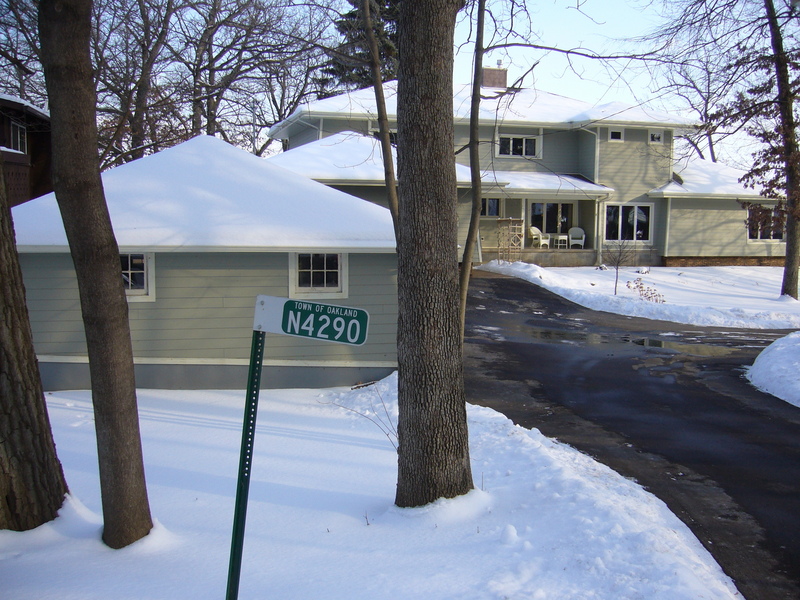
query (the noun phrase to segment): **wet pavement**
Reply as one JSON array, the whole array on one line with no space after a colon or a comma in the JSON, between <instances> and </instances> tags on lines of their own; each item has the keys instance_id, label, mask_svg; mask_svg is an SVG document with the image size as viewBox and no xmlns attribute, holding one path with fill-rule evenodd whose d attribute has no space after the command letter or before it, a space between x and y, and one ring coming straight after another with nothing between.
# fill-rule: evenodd
<instances>
[{"instance_id":1,"label":"wet pavement","mask_svg":"<svg viewBox=\"0 0 800 600\"><path fill-rule=\"evenodd\" d=\"M659 497L689 526L749 600L787 600L800 598L800 409L752 388L742 374L764 347L788 331L707 328L621 316L582 308L525 281L477 271L470 286L465 345L465 376L468 401L501 411L521 426L532 427L573 446L635 480Z\"/></svg>"}]
</instances>

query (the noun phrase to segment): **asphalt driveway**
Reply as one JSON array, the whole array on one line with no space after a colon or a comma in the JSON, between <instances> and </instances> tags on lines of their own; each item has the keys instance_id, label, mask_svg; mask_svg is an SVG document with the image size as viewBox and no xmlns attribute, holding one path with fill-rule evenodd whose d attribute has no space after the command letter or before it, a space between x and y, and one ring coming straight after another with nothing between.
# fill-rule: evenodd
<instances>
[{"instance_id":1,"label":"asphalt driveway","mask_svg":"<svg viewBox=\"0 0 800 600\"><path fill-rule=\"evenodd\" d=\"M470 288L465 347L465 373L468 401L501 411L521 426L534 427L589 454L655 493L689 526L749 600L794 600L800 598L800 409L755 390L743 376L745 366L751 364L761 349L788 331L726 330L633 318L585 309L523 280L476 271Z\"/></svg>"}]
</instances>

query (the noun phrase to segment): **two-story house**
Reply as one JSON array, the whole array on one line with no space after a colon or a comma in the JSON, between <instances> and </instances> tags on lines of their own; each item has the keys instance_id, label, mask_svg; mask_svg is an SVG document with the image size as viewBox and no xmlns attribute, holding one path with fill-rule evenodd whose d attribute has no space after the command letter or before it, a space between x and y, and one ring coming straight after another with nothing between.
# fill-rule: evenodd
<instances>
[{"instance_id":1,"label":"two-story house","mask_svg":"<svg viewBox=\"0 0 800 600\"><path fill-rule=\"evenodd\" d=\"M509 230L520 232L518 258L546 266L598 265L623 246L631 263L644 265L746 263L781 264L786 249L780 237L746 227L747 212L738 201L763 201L757 193L737 183L741 173L724 166L704 161L676 161L673 149L676 137L697 125L689 120L672 114L614 102L599 106L534 89L506 89L504 79L492 88L484 87L480 113L480 153L483 195L478 261L504 256L509 240ZM271 129L270 136L284 140L289 150L270 159L287 168L370 201L386 204L379 146L372 141L378 127L374 93L371 88L306 103ZM460 240L465 240L470 211L468 157L470 85L454 87L455 151L459 189ZM396 123L396 83L384 84L391 127Z\"/></svg>"},{"instance_id":2,"label":"two-story house","mask_svg":"<svg viewBox=\"0 0 800 600\"><path fill-rule=\"evenodd\" d=\"M50 168L50 118L47 112L19 98L0 94L0 150L10 205L14 206L52 191Z\"/></svg>"}]
</instances>

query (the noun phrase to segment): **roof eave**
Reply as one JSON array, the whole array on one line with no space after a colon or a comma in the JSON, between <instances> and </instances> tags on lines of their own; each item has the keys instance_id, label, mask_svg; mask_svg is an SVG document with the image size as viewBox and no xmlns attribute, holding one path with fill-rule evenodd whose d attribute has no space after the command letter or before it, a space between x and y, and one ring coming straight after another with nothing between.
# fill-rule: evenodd
<instances>
[{"instance_id":1,"label":"roof eave","mask_svg":"<svg viewBox=\"0 0 800 600\"><path fill-rule=\"evenodd\" d=\"M341 245L316 245L276 247L262 246L159 246L137 245L121 245L119 249L121 253L144 252L171 253L208 253L212 252L237 253L288 253L313 251L323 253L374 253L387 254L396 252L396 246L394 242L383 244L366 243L362 244L352 242ZM21 254L70 253L69 246L53 245L19 245L16 250Z\"/></svg>"}]
</instances>

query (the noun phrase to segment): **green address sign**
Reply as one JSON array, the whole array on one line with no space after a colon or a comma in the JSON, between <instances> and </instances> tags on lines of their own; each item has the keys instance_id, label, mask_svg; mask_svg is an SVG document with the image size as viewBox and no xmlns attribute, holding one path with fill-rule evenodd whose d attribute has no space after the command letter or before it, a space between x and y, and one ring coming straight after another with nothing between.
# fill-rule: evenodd
<instances>
[{"instance_id":1,"label":"green address sign","mask_svg":"<svg viewBox=\"0 0 800 600\"><path fill-rule=\"evenodd\" d=\"M291 300L266 296L258 296L256 307L255 330L266 331L294 336L353 345L363 345L367 339L369 314L363 309L298 300ZM280 315L280 322L276 321Z\"/></svg>"},{"instance_id":2,"label":"green address sign","mask_svg":"<svg viewBox=\"0 0 800 600\"><path fill-rule=\"evenodd\" d=\"M284 334L355 345L361 345L366 341L368 325L368 313L361 309L300 301L290 301L286 302L283 309L282 330Z\"/></svg>"}]
</instances>

